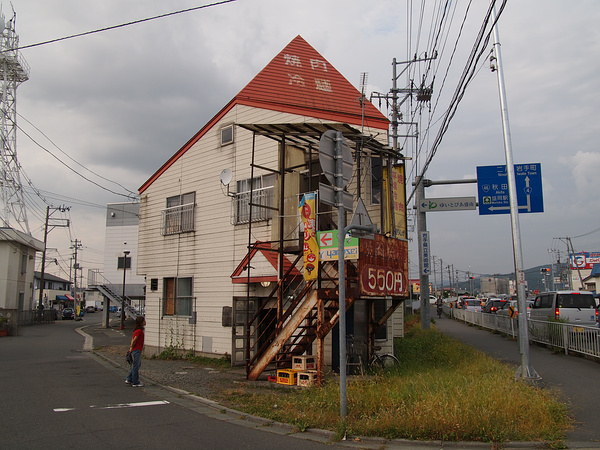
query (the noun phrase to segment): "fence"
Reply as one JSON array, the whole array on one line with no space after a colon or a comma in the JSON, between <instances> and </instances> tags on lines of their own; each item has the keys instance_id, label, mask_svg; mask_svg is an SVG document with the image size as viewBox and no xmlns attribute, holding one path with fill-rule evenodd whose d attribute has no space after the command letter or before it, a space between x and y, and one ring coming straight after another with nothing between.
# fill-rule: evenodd
<instances>
[{"instance_id":1,"label":"fence","mask_svg":"<svg viewBox=\"0 0 600 450\"><path fill-rule=\"evenodd\" d=\"M581 326L569 323L528 319L529 342L534 342L562 350L566 354L575 353L600 359L600 329L596 326ZM500 332L512 337L518 337L518 318L511 318L506 314L490 314L453 308L444 306L445 313L451 317L489 330Z\"/></svg>"}]
</instances>

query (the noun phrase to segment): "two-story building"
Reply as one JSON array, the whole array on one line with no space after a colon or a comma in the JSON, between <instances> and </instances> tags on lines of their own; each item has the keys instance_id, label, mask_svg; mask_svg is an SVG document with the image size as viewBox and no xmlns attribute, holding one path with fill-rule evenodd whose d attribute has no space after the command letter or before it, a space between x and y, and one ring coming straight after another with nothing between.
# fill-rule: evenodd
<instances>
[{"instance_id":1,"label":"two-story building","mask_svg":"<svg viewBox=\"0 0 600 450\"><path fill-rule=\"evenodd\" d=\"M346 223L350 223L354 209L365 210L382 233L363 239L349 240L345 274L346 282L347 334L365 343L365 351L392 347L393 325L388 319L408 294L408 258L406 234L405 188L401 155L388 146L388 120L321 55L300 36L292 40L268 65L141 186L137 273L146 277L146 352L155 353L172 346L181 350L216 356L231 355L233 365L246 365L249 378L254 379L274 360L280 366L290 363L290 355L316 352L319 362L336 365L338 354L338 263L335 249L314 250L318 238L324 248L336 241L337 234L316 235L316 231L337 231L339 208L325 195L334 191L319 159L321 145L335 146L340 132L348 145L350 174L345 192Z\"/></svg>"}]
</instances>

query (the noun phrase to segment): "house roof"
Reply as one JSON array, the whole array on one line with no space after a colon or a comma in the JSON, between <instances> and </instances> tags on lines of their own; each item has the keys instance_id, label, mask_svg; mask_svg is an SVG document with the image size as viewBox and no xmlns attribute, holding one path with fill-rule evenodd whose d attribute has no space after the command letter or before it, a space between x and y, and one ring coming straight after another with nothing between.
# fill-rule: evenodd
<instances>
[{"instance_id":1,"label":"house roof","mask_svg":"<svg viewBox=\"0 0 600 450\"><path fill-rule=\"evenodd\" d=\"M139 188L140 195L163 173L200 139L229 111L237 104L286 113L308 116L312 118L361 126L363 122L365 126L386 130L390 121L371 103L364 100L364 112L361 103L361 93L334 68L331 64L300 36L297 36L268 64L216 115Z\"/></svg>"},{"instance_id":2,"label":"house roof","mask_svg":"<svg viewBox=\"0 0 600 450\"><path fill-rule=\"evenodd\" d=\"M52 281L59 282L67 284L72 284L72 282L68 280L59 277L51 274L49 273L45 273L44 276L45 281ZM34 274L34 278L36 279L40 279L41 277L41 272L39 271L35 271Z\"/></svg>"}]
</instances>

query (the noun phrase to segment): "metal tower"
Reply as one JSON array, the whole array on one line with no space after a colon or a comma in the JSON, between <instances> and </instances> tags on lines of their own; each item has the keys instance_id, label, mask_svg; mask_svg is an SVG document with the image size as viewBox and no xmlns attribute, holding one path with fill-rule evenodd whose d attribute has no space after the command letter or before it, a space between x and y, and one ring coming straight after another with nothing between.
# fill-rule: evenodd
<instances>
[{"instance_id":1,"label":"metal tower","mask_svg":"<svg viewBox=\"0 0 600 450\"><path fill-rule=\"evenodd\" d=\"M0 171L1 175L0 180L0 226L19 228L30 235L19 171L20 167L17 158L16 135L17 128L16 99L16 90L19 84L29 79L29 67L18 51L18 36L15 31L16 15L13 10L13 17L7 23L4 16L0 11Z\"/></svg>"}]
</instances>

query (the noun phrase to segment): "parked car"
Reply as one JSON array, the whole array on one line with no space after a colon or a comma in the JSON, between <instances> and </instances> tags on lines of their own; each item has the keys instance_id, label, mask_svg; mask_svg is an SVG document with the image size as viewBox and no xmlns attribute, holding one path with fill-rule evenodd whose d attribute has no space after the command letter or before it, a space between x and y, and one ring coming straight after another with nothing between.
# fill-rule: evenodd
<instances>
[{"instance_id":1,"label":"parked car","mask_svg":"<svg viewBox=\"0 0 600 450\"><path fill-rule=\"evenodd\" d=\"M74 319L74 312L72 308L64 308L62 312L62 320Z\"/></svg>"},{"instance_id":2,"label":"parked car","mask_svg":"<svg viewBox=\"0 0 600 450\"><path fill-rule=\"evenodd\" d=\"M484 306L483 311L485 313L491 313L493 314L502 309L507 308L508 304L508 300L496 298L489 298Z\"/></svg>"},{"instance_id":3,"label":"parked car","mask_svg":"<svg viewBox=\"0 0 600 450\"><path fill-rule=\"evenodd\" d=\"M109 307L109 312L116 312L117 310L117 306L113 306L115 305Z\"/></svg>"},{"instance_id":4,"label":"parked car","mask_svg":"<svg viewBox=\"0 0 600 450\"><path fill-rule=\"evenodd\" d=\"M94 313L95 311L95 307L93 306L87 306L85 310L87 314L88 313Z\"/></svg>"},{"instance_id":5,"label":"parked car","mask_svg":"<svg viewBox=\"0 0 600 450\"><path fill-rule=\"evenodd\" d=\"M544 292L537 295L531 308L530 318L535 320L548 320L550 319L561 320L580 325L594 326L598 321L598 311L593 293L588 291L553 291L551 292Z\"/></svg>"}]
</instances>

